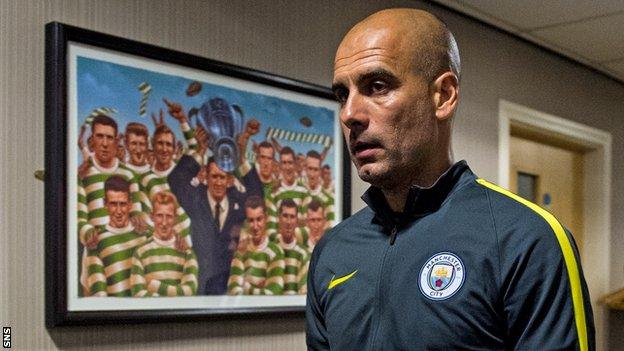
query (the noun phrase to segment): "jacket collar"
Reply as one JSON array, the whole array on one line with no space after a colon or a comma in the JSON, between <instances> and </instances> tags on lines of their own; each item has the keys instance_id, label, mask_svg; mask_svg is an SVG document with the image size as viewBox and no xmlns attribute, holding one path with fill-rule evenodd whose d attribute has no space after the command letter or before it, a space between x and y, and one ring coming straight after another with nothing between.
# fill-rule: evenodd
<instances>
[{"instance_id":1,"label":"jacket collar","mask_svg":"<svg viewBox=\"0 0 624 351\"><path fill-rule=\"evenodd\" d=\"M472 174L465 160L463 160L456 163L452 166L437 179L432 186L426 188L414 185L410 187L407 197L405 207L403 212L399 213L392 211L383 193L379 188L372 186L365 192L362 198L367 205L372 209L375 214L374 220L386 227L391 227L400 226L414 219L436 211L438 210L451 193L464 173Z\"/></svg>"}]
</instances>

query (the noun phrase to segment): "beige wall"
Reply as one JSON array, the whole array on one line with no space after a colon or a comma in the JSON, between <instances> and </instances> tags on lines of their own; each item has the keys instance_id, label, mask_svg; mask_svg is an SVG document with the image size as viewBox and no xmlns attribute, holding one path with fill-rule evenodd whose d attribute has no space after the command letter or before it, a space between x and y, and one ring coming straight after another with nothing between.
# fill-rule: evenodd
<instances>
[{"instance_id":1,"label":"beige wall","mask_svg":"<svg viewBox=\"0 0 624 351\"><path fill-rule=\"evenodd\" d=\"M381 7L409 6L432 7L415 1L169 1L46 1L0 0L0 199L2 206L0 221L0 325L12 327L14 349L197 350L279 350L304 349L304 324L302 318L120 326L60 328L49 331L44 328L43 263L44 226L43 221L43 184L32 177L34 170L44 168L44 120L44 23L58 21L233 63L327 86L331 81L333 52L344 32L359 19ZM475 22L438 8L433 8L456 33L462 54L463 68L462 100L456 122L455 151L457 159L466 158L479 175L493 180L497 178L498 146L497 132L498 100L502 98L545 112L576 121L613 133L612 288L624 286L624 241L621 230L624 226L624 140L624 86L568 61ZM617 313L610 315L612 348L623 342L624 315ZM365 186L357 180L353 185L354 208L361 208L359 197Z\"/></svg>"}]
</instances>

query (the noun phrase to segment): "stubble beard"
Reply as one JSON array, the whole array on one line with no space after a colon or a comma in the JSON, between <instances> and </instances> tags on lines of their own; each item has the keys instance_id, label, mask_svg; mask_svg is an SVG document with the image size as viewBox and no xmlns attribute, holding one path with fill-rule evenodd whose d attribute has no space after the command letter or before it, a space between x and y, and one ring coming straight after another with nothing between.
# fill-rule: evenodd
<instances>
[{"instance_id":1,"label":"stubble beard","mask_svg":"<svg viewBox=\"0 0 624 351\"><path fill-rule=\"evenodd\" d=\"M372 167L361 167L358 171L359 177L365 182L384 190L390 190L401 187L410 185L415 174L417 174L422 167L422 162L423 156L421 151L417 150L410 156L411 161L406 160L402 155L385 155L383 159L376 161ZM398 153L398 150L392 153Z\"/></svg>"},{"instance_id":2,"label":"stubble beard","mask_svg":"<svg viewBox=\"0 0 624 351\"><path fill-rule=\"evenodd\" d=\"M414 122L410 129L402 129L402 126L396 126L394 133L395 138L383 144L384 153L381 157L368 167L364 165L358 167L354 158L353 161L356 165L359 177L364 181L383 190L392 190L412 185L426 168L429 157L434 151L435 138L432 124L427 122L427 118L433 118L433 112L429 106L419 103L414 108L405 118ZM406 138L418 138L418 144L406 146L401 142ZM430 131L425 134L421 131ZM392 144L397 147L391 148Z\"/></svg>"},{"instance_id":3,"label":"stubble beard","mask_svg":"<svg viewBox=\"0 0 624 351\"><path fill-rule=\"evenodd\" d=\"M369 170L365 170L361 165L358 169L358 174L361 180L374 186L378 187L382 187L382 184L386 184L389 177L386 176L388 172L376 172Z\"/></svg>"}]
</instances>

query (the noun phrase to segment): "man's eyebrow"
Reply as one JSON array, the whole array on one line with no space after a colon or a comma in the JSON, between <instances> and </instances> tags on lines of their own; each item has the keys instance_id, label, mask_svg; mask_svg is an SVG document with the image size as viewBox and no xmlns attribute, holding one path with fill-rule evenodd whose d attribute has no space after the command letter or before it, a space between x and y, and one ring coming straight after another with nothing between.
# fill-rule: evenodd
<instances>
[{"instance_id":1,"label":"man's eyebrow","mask_svg":"<svg viewBox=\"0 0 624 351\"><path fill-rule=\"evenodd\" d=\"M357 80L358 85L365 82L377 79L384 79L393 82L397 80L396 76L388 70L382 68L378 68L360 75Z\"/></svg>"},{"instance_id":2,"label":"man's eyebrow","mask_svg":"<svg viewBox=\"0 0 624 351\"><path fill-rule=\"evenodd\" d=\"M376 69L366 72L357 77L356 85L361 85L362 83L377 79L384 79L392 83L397 82L398 80L395 74L383 68L376 68ZM346 89L346 85L339 81L332 84L332 91L336 92L337 90L342 89Z\"/></svg>"}]
</instances>

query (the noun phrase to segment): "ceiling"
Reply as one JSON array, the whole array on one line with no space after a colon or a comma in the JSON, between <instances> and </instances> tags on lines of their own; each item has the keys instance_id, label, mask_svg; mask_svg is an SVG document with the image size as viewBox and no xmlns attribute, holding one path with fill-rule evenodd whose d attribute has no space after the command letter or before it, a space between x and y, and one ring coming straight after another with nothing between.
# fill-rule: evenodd
<instances>
[{"instance_id":1,"label":"ceiling","mask_svg":"<svg viewBox=\"0 0 624 351\"><path fill-rule=\"evenodd\" d=\"M434 0L435 2L512 33L593 68L619 81L624 83L624 0L523 0L519 1L507 0Z\"/></svg>"}]
</instances>

